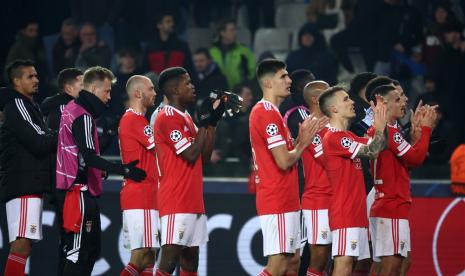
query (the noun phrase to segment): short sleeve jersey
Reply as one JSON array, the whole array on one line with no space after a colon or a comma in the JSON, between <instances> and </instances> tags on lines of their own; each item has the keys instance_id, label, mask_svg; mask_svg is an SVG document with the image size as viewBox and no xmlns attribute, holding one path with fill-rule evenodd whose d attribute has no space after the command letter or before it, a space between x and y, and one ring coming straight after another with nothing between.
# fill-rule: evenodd
<instances>
[{"instance_id":1,"label":"short sleeve jersey","mask_svg":"<svg viewBox=\"0 0 465 276\"><path fill-rule=\"evenodd\" d=\"M157 162L155 154L155 146L153 132L152 128L143 114L136 112L132 109L128 109L120 120L118 133L122 163L128 163L138 159L139 163L135 166L142 169L146 172L146 178L139 183L129 179L124 179L122 189L120 195L120 199L121 209L157 209L157 199L158 181Z\"/></svg>"},{"instance_id":2,"label":"short sleeve jersey","mask_svg":"<svg viewBox=\"0 0 465 276\"><path fill-rule=\"evenodd\" d=\"M422 161L426 155L427 147L422 150L416 150L416 144L414 147L406 141L402 135L397 124L393 126L388 125L388 147L379 154L377 159L372 162L372 174L374 178L374 182L376 191L375 200L370 211L370 216L374 217L378 217L402 219L408 219L408 215L410 210L412 200L410 190L410 178L408 168L411 159L417 157ZM428 138L424 137L420 140L420 144L429 140L429 131L425 129L422 132L422 136L428 136Z\"/></svg>"},{"instance_id":3,"label":"short sleeve jersey","mask_svg":"<svg viewBox=\"0 0 465 276\"><path fill-rule=\"evenodd\" d=\"M315 135L312 142L302 154L302 159L304 171L305 186L302 198L302 209L312 210L323 209L328 209L330 202L332 193L332 189L327 176L324 166L324 160L325 156L323 150L323 138L328 130L328 125Z\"/></svg>"},{"instance_id":4,"label":"short sleeve jersey","mask_svg":"<svg viewBox=\"0 0 465 276\"><path fill-rule=\"evenodd\" d=\"M362 146L368 144L372 139L362 138L349 131L340 130L330 127L323 140L323 147L325 156L324 165L327 175L333 191L331 202L329 209L329 221L331 230L354 227L368 227L368 223L366 207L366 198L365 187L360 158L356 156Z\"/></svg>"},{"instance_id":5,"label":"short sleeve jersey","mask_svg":"<svg viewBox=\"0 0 465 276\"><path fill-rule=\"evenodd\" d=\"M201 214L205 213L203 197L202 168L202 161L200 156L195 162L191 164L182 157L181 153L192 145L197 133L197 129L191 117L187 112L183 112L169 105L161 109L154 124L156 149L160 170L160 184L158 194L158 204L160 216L178 213L194 213Z\"/></svg>"},{"instance_id":6,"label":"short sleeve jersey","mask_svg":"<svg viewBox=\"0 0 465 276\"><path fill-rule=\"evenodd\" d=\"M286 170L280 169L277 165L272 154L271 149L284 145L287 150L293 150L293 144L289 129L284 122L277 108L270 102L262 100L255 105L252 110L249 119L250 137L254 162L254 168L257 172L256 185L256 201L257 213L260 215L275 214L296 211L300 209L300 204L298 186L297 166L295 165Z\"/></svg>"}]
</instances>

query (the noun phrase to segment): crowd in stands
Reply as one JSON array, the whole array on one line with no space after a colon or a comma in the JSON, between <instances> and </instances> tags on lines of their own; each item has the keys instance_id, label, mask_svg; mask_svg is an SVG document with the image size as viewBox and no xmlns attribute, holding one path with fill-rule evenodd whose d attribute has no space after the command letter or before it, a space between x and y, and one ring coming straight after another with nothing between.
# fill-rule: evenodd
<instances>
[{"instance_id":1,"label":"crowd in stands","mask_svg":"<svg viewBox=\"0 0 465 276\"><path fill-rule=\"evenodd\" d=\"M261 96L255 77L255 69L257 62L267 57L275 57L286 61L289 73L301 69L310 70L315 77L333 85L340 81L349 82L356 73L367 71L389 76L399 81L408 96L411 109L420 101L432 105L439 103L442 119L435 135L438 146L430 153L429 162L444 164L456 146L465 140L465 114L462 107L465 97L462 81L465 77L464 1L452 0L320 0L301 1L281 0L272 1L258 0L215 1L211 0L134 1L124 0L85 0L53 1L45 6L41 0L9 1L3 4L1 13L3 42L0 51L0 68L16 59L29 59L35 62L40 81L40 91L36 101L40 103L43 99L58 92L55 76L63 69L73 67L83 70L96 65L111 68L118 80L111 92L110 110L99 122L115 140L116 126L125 109L125 83L133 74L145 74L156 82L157 76L166 67L181 66L187 69L194 80L198 99L205 97L214 89L233 91L244 98L244 104L239 116L224 121L218 127L218 135L212 160L214 164L233 159L245 164L250 158L248 135L248 115L252 106ZM106 154L118 155L117 140L108 147ZM194 28L209 35L194 37ZM262 34L269 34L264 47L261 40ZM157 103L162 101L161 92L157 97ZM296 14L286 15L286 8ZM2 75L1 86L7 85Z\"/></svg>"}]
</instances>

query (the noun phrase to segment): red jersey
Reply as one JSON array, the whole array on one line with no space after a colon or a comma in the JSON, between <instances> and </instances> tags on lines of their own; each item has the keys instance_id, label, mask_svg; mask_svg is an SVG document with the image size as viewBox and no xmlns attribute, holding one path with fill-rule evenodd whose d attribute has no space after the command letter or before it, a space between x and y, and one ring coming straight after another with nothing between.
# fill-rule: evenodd
<instances>
[{"instance_id":1,"label":"red jersey","mask_svg":"<svg viewBox=\"0 0 465 276\"><path fill-rule=\"evenodd\" d=\"M278 110L271 102L262 100L255 105L252 110L249 119L250 137L254 162L254 169L258 171L255 180L257 185L256 194L256 205L258 215L274 214L297 211L300 209L297 168L295 164L287 170L280 169L277 165L270 149L283 145L289 150L293 149L292 139L288 128Z\"/></svg>"},{"instance_id":2,"label":"red jersey","mask_svg":"<svg viewBox=\"0 0 465 276\"><path fill-rule=\"evenodd\" d=\"M329 209L329 222L331 230L354 227L368 227L368 221L366 207L366 197L364 180L360 158L356 156L362 145L368 144L372 140L360 137L349 131L344 131L330 127L323 139L323 147L325 156L324 165L333 192Z\"/></svg>"},{"instance_id":3,"label":"red jersey","mask_svg":"<svg viewBox=\"0 0 465 276\"><path fill-rule=\"evenodd\" d=\"M328 209L329 207L332 193L332 189L323 166L325 156L323 153L323 145L322 140L329 128L325 127L316 134L312 142L305 150L302 155L305 183L304 191L302 197L302 209L312 210L323 209Z\"/></svg>"},{"instance_id":4,"label":"red jersey","mask_svg":"<svg viewBox=\"0 0 465 276\"><path fill-rule=\"evenodd\" d=\"M376 191L375 200L370 211L370 217L379 217L401 219L408 219L408 216L412 200L410 190L410 178L408 168L420 165L424 160L428 149L431 132L431 128L427 127L422 127L422 134L420 140L413 146L408 143L403 137L396 124L395 126L388 126L388 147L379 154L378 158L372 162L372 173Z\"/></svg>"},{"instance_id":5,"label":"red jersey","mask_svg":"<svg viewBox=\"0 0 465 276\"><path fill-rule=\"evenodd\" d=\"M154 125L156 150L160 169L160 183L158 195L158 204L160 216L177 213L194 213L201 214L205 213L203 197L202 161L201 156L192 164L185 160L180 154L190 146L195 139L197 133L197 129L190 115L179 110L167 104L159 113Z\"/></svg>"},{"instance_id":6,"label":"red jersey","mask_svg":"<svg viewBox=\"0 0 465 276\"><path fill-rule=\"evenodd\" d=\"M120 199L121 209L157 209L157 199L158 181L157 162L155 154L155 146L152 128L143 114L136 112L129 108L122 117L119 123L119 140L122 163L128 163L135 160L139 160L137 167L143 169L146 173L146 178L140 182L136 182L130 179L124 179L122 189L120 195Z\"/></svg>"}]
</instances>

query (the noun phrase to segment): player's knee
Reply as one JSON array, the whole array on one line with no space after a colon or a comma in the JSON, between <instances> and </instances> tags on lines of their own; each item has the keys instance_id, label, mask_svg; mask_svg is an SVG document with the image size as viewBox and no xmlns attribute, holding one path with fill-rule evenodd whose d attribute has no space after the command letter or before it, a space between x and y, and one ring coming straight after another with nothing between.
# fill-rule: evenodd
<instances>
[{"instance_id":1,"label":"player's knee","mask_svg":"<svg viewBox=\"0 0 465 276\"><path fill-rule=\"evenodd\" d=\"M19 254L23 256L30 256L32 250L31 241L27 239L23 238L20 238L11 243L10 252Z\"/></svg>"},{"instance_id":2,"label":"player's knee","mask_svg":"<svg viewBox=\"0 0 465 276\"><path fill-rule=\"evenodd\" d=\"M299 268L300 264L300 254L294 254L288 261L288 266L287 273L290 274L294 274L298 273Z\"/></svg>"}]
</instances>

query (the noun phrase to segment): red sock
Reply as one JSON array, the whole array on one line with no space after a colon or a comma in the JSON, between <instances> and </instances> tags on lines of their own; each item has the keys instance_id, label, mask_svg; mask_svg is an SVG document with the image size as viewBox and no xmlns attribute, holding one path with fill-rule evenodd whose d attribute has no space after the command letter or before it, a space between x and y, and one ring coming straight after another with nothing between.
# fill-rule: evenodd
<instances>
[{"instance_id":1,"label":"red sock","mask_svg":"<svg viewBox=\"0 0 465 276\"><path fill-rule=\"evenodd\" d=\"M142 276L153 276L153 271L154 265L152 264L148 266L139 274Z\"/></svg>"},{"instance_id":2,"label":"red sock","mask_svg":"<svg viewBox=\"0 0 465 276\"><path fill-rule=\"evenodd\" d=\"M354 272L353 270L352 276L368 276L370 275L369 271L363 270L355 270Z\"/></svg>"},{"instance_id":3,"label":"red sock","mask_svg":"<svg viewBox=\"0 0 465 276\"><path fill-rule=\"evenodd\" d=\"M258 276L272 276L272 274L267 271L266 268L261 272L260 272Z\"/></svg>"},{"instance_id":4,"label":"red sock","mask_svg":"<svg viewBox=\"0 0 465 276\"><path fill-rule=\"evenodd\" d=\"M120 276L137 276L139 275L139 271L137 267L134 264L130 263L121 271Z\"/></svg>"},{"instance_id":5,"label":"red sock","mask_svg":"<svg viewBox=\"0 0 465 276\"><path fill-rule=\"evenodd\" d=\"M157 269L155 275L156 276L171 276L171 274L166 272L164 272L159 269Z\"/></svg>"},{"instance_id":6,"label":"red sock","mask_svg":"<svg viewBox=\"0 0 465 276\"><path fill-rule=\"evenodd\" d=\"M306 276L323 276L323 272L317 271L310 268L309 267L306 273Z\"/></svg>"},{"instance_id":7,"label":"red sock","mask_svg":"<svg viewBox=\"0 0 465 276\"><path fill-rule=\"evenodd\" d=\"M23 276L26 274L24 273L27 257L16 253L10 253L7 260L4 273L4 276Z\"/></svg>"},{"instance_id":8,"label":"red sock","mask_svg":"<svg viewBox=\"0 0 465 276\"><path fill-rule=\"evenodd\" d=\"M196 276L198 275L197 272L189 272L181 270L180 271L180 276Z\"/></svg>"}]
</instances>

